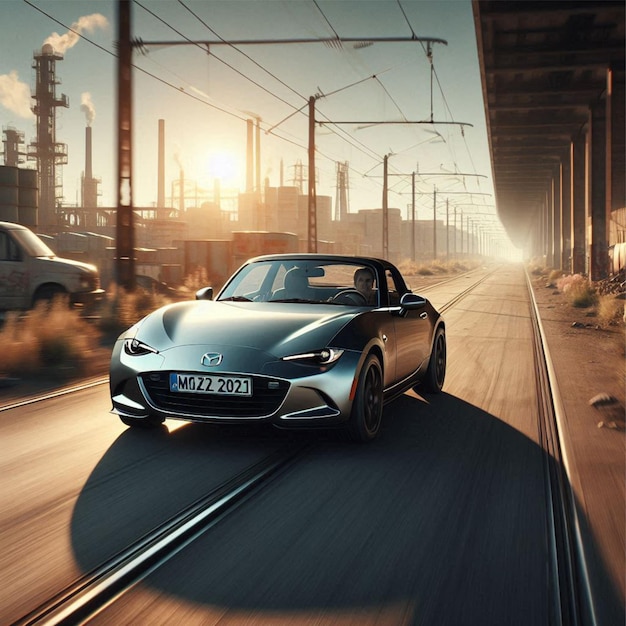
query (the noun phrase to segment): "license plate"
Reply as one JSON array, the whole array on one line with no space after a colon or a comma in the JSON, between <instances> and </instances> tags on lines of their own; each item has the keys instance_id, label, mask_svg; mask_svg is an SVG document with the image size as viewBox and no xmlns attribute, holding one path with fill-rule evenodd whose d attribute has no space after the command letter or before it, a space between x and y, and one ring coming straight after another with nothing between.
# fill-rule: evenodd
<instances>
[{"instance_id":1,"label":"license plate","mask_svg":"<svg viewBox=\"0 0 626 626\"><path fill-rule=\"evenodd\" d=\"M252 380L248 377L238 377L210 375L194 375L188 374L170 373L170 391L176 393L187 393L204 394L225 395L248 396L252 396Z\"/></svg>"}]
</instances>

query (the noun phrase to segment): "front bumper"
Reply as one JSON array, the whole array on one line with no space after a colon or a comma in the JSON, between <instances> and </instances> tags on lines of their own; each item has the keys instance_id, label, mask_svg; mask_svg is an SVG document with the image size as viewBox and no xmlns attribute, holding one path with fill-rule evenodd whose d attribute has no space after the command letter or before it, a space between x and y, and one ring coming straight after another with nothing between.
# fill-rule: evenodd
<instances>
[{"instance_id":1,"label":"front bumper","mask_svg":"<svg viewBox=\"0 0 626 626\"><path fill-rule=\"evenodd\" d=\"M345 423L349 418L352 406L350 394L360 361L360 352L346 351L336 363L325 369L281 361L266 361L258 374L243 369L210 371L219 375L251 376L253 380L253 393L250 398L174 392L169 391L169 373L173 371L206 374L206 370L198 373L182 367L170 354L166 360L162 355L152 354L130 358L121 351L121 346L116 346L112 359L111 384L112 413L133 418L152 417L210 423L252 423L267 422L281 428L316 427L330 427ZM121 352L121 360L115 361Z\"/></svg>"},{"instance_id":2,"label":"front bumper","mask_svg":"<svg viewBox=\"0 0 626 626\"><path fill-rule=\"evenodd\" d=\"M90 307L98 304L103 300L105 293L104 289L99 288L88 291L75 292L70 294L70 301L72 305L81 305L86 307Z\"/></svg>"}]
</instances>

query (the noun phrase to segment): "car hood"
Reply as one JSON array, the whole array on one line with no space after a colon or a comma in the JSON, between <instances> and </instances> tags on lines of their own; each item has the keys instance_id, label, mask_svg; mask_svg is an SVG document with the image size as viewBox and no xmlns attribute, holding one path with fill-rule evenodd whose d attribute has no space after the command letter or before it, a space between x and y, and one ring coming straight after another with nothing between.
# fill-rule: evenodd
<instances>
[{"instance_id":1,"label":"car hood","mask_svg":"<svg viewBox=\"0 0 626 626\"><path fill-rule=\"evenodd\" d=\"M94 265L70 259L55 256L53 257L34 257L36 262L49 271L57 273L62 272L75 274L77 270L82 273L93 274L98 272L97 267Z\"/></svg>"},{"instance_id":2,"label":"car hood","mask_svg":"<svg viewBox=\"0 0 626 626\"><path fill-rule=\"evenodd\" d=\"M279 358L286 355L325 347L344 326L359 313L359 309L327 305L311 305L303 304L202 301L194 301L174 304L159 309L148 316L139 324L136 337L161 352L176 346L193 345L251 348L271 354Z\"/></svg>"}]
</instances>

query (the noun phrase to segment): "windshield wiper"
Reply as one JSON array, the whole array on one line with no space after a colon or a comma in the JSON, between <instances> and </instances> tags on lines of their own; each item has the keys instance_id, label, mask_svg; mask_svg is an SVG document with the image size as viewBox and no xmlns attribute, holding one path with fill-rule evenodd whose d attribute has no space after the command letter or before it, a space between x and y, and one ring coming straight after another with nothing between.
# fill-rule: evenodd
<instances>
[{"instance_id":1,"label":"windshield wiper","mask_svg":"<svg viewBox=\"0 0 626 626\"><path fill-rule=\"evenodd\" d=\"M252 300L244 296L231 296L229 297L221 298L217 301L219 301L246 302L252 302Z\"/></svg>"}]
</instances>

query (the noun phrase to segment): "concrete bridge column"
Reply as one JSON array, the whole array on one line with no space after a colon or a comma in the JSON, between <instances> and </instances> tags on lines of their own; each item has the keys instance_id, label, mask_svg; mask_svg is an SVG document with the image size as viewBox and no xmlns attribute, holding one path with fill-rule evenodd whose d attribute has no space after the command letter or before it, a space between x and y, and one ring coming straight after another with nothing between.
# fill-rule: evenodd
<instances>
[{"instance_id":1,"label":"concrete bridge column","mask_svg":"<svg viewBox=\"0 0 626 626\"><path fill-rule=\"evenodd\" d=\"M606 123L606 109L605 102L591 108L589 116L589 128L587 144L587 156L589 163L589 176L587 210L587 217L590 268L589 272L591 280L600 280L607 277L609 261L608 256L608 242L606 190L606 138L607 134Z\"/></svg>"},{"instance_id":2,"label":"concrete bridge column","mask_svg":"<svg viewBox=\"0 0 626 626\"><path fill-rule=\"evenodd\" d=\"M586 257L585 230L587 177L586 148L585 134L581 134L572 140L570 147L571 179L571 234L570 255L572 260L571 273L586 273Z\"/></svg>"},{"instance_id":3,"label":"concrete bridge column","mask_svg":"<svg viewBox=\"0 0 626 626\"><path fill-rule=\"evenodd\" d=\"M551 188L552 220L552 253L551 266L557 269L562 269L561 230L561 178L560 169L552 178Z\"/></svg>"},{"instance_id":4,"label":"concrete bridge column","mask_svg":"<svg viewBox=\"0 0 626 626\"><path fill-rule=\"evenodd\" d=\"M611 244L624 241L618 237L617 231L614 235L615 239L611 241L611 212L626 206L626 133L624 112L626 107L624 72L607 69L606 110L606 205L607 239Z\"/></svg>"},{"instance_id":5,"label":"concrete bridge column","mask_svg":"<svg viewBox=\"0 0 626 626\"><path fill-rule=\"evenodd\" d=\"M560 234L561 248L561 269L566 272L571 272L571 164L569 159L561 161L560 166L560 204L561 230Z\"/></svg>"}]
</instances>

